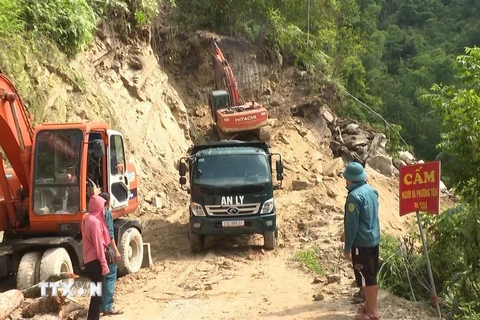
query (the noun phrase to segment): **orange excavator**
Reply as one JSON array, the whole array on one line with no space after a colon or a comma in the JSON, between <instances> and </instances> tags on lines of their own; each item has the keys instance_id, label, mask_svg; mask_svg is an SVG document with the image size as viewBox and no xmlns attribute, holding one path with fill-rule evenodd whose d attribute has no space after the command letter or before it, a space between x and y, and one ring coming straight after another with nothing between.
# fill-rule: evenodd
<instances>
[{"instance_id":1,"label":"orange excavator","mask_svg":"<svg viewBox=\"0 0 480 320\"><path fill-rule=\"evenodd\" d=\"M119 132L110 129L106 123L95 122L54 124L46 123L32 127L30 115L13 83L5 75L0 74L0 166L0 229L3 233L3 240L0 231L0 278L16 274L17 288L23 289L62 272L78 272L84 267L81 245L81 223L88 211L88 201L91 196L100 192L108 192L114 223L115 239L123 259L118 265L120 275L136 272L141 268L143 253L142 227L137 220L120 219L138 208L138 202L136 170L132 163L127 163L123 135Z\"/></svg>"},{"instance_id":2,"label":"orange excavator","mask_svg":"<svg viewBox=\"0 0 480 320\"><path fill-rule=\"evenodd\" d=\"M209 102L216 129L221 140L228 139L235 139L246 134L253 134L256 139L261 140L266 140L268 135L264 127L268 125L268 112L266 108L254 101L244 103L241 98L231 64L225 58L217 43L213 39L212 44L212 55L215 90L210 93ZM221 89L223 83L227 90Z\"/></svg>"}]
</instances>

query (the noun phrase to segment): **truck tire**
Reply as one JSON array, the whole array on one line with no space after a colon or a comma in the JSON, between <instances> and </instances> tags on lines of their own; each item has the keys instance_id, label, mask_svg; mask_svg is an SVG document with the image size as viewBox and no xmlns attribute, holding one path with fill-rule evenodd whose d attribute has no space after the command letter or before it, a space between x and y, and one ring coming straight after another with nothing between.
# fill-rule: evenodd
<instances>
[{"instance_id":1,"label":"truck tire","mask_svg":"<svg viewBox=\"0 0 480 320\"><path fill-rule=\"evenodd\" d=\"M39 277L40 268L40 264L43 252L37 251L33 252L28 252L23 255L20 261L17 272L16 277L16 286L18 290L23 290L32 286L39 282L40 282Z\"/></svg>"},{"instance_id":2,"label":"truck tire","mask_svg":"<svg viewBox=\"0 0 480 320\"><path fill-rule=\"evenodd\" d=\"M72 264L71 259L66 249L61 247L59 248L50 248L44 252L40 262L39 281L43 281L47 280L50 276L59 274L64 272L69 273L73 273L73 268Z\"/></svg>"},{"instance_id":3,"label":"truck tire","mask_svg":"<svg viewBox=\"0 0 480 320\"><path fill-rule=\"evenodd\" d=\"M189 228L189 232L188 236L190 244L191 252L194 253L199 253L203 251L204 249L205 240L205 236L202 236L197 234L193 234Z\"/></svg>"},{"instance_id":4,"label":"truck tire","mask_svg":"<svg viewBox=\"0 0 480 320\"><path fill-rule=\"evenodd\" d=\"M118 265L118 275L123 276L132 273L138 272L142 266L143 258L143 240L141 235L138 229L131 227L124 232L121 237L118 248L121 256L121 260L117 263Z\"/></svg>"},{"instance_id":5,"label":"truck tire","mask_svg":"<svg viewBox=\"0 0 480 320\"><path fill-rule=\"evenodd\" d=\"M267 250L272 250L276 248L277 244L277 231L272 231L264 233L264 248Z\"/></svg>"}]
</instances>

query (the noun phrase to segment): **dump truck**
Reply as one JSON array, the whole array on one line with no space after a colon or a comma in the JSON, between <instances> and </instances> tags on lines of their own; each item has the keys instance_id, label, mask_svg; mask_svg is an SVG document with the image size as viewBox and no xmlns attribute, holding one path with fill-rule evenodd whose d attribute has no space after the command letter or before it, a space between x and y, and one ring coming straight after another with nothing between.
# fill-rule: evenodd
<instances>
[{"instance_id":1,"label":"dump truck","mask_svg":"<svg viewBox=\"0 0 480 320\"><path fill-rule=\"evenodd\" d=\"M134 165L126 161L126 153L123 134L109 128L108 124L99 122L69 123L44 123L33 127L31 123L32 118L15 86L9 78L0 73L0 144L2 156L0 160L0 231L4 232L0 244L0 278L16 274L17 288L24 289L61 272L80 272L84 267L82 252L81 222L88 212L88 199L101 191L109 193L115 228L115 239L122 257L119 263L119 276L140 270L143 258L142 227L138 221L121 218L137 210L138 204L138 181Z\"/></svg>"},{"instance_id":2,"label":"dump truck","mask_svg":"<svg viewBox=\"0 0 480 320\"><path fill-rule=\"evenodd\" d=\"M281 155L277 153L271 153L269 144L263 141L247 142L236 140L222 140L222 141L207 145L196 145L190 148L189 155L181 158L179 162L179 182L182 188L190 194L188 236L192 253L197 253L204 250L206 236L235 236L243 234L262 234L264 239L264 248L271 251L277 246L278 230L274 190L281 188L283 177L283 163ZM272 167L273 157L278 157L275 162L276 184L272 178ZM187 172L188 174L189 186L187 186Z\"/></svg>"},{"instance_id":3,"label":"dump truck","mask_svg":"<svg viewBox=\"0 0 480 320\"><path fill-rule=\"evenodd\" d=\"M214 77L215 90L210 92L208 99L215 127L220 140L229 139L247 139L248 136L252 136L253 140L268 141L269 135L267 128L268 122L268 113L267 109L256 101L243 102L238 89L232 66L225 58L216 41L212 41L212 65Z\"/></svg>"}]
</instances>

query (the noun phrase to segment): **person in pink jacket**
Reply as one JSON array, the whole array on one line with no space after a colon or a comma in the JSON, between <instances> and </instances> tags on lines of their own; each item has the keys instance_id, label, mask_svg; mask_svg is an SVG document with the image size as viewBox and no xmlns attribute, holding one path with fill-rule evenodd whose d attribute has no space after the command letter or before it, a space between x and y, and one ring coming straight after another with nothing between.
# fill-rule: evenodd
<instances>
[{"instance_id":1,"label":"person in pink jacket","mask_svg":"<svg viewBox=\"0 0 480 320\"><path fill-rule=\"evenodd\" d=\"M109 270L105 255L105 251L110 241L109 235L104 216L104 209L105 199L97 195L93 195L90 199L88 206L89 212L83 220L82 235L82 243L83 259L85 264L85 268L88 275L92 282L104 282L104 278L109 272ZM100 316L102 297L92 296L90 302L87 319L90 320L98 320Z\"/></svg>"}]
</instances>

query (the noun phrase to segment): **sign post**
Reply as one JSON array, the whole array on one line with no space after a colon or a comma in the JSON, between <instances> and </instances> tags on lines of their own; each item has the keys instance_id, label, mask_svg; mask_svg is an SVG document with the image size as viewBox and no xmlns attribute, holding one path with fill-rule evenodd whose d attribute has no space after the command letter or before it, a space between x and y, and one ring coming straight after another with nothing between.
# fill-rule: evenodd
<instances>
[{"instance_id":1,"label":"sign post","mask_svg":"<svg viewBox=\"0 0 480 320\"><path fill-rule=\"evenodd\" d=\"M416 212L417 220L427 264L428 274L435 304L440 319L441 317L441 312L437 295L430 262L428 252L425 235L422 225L420 215L420 211L435 214L440 213L440 198L439 194L440 188L440 170L441 164L439 161L420 163L412 165L407 165L400 167L400 181L399 185L400 211L400 217L409 213Z\"/></svg>"}]
</instances>

